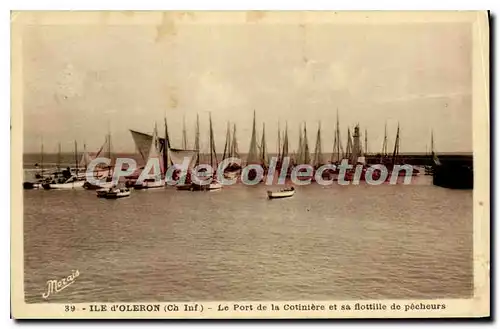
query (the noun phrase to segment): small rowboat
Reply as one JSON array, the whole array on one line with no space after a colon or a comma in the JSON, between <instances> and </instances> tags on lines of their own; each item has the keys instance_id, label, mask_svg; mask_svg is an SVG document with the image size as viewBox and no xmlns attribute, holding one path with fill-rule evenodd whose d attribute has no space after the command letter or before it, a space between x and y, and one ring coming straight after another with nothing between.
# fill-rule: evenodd
<instances>
[{"instance_id":1,"label":"small rowboat","mask_svg":"<svg viewBox=\"0 0 500 329\"><path fill-rule=\"evenodd\" d=\"M222 184L221 184L215 180L209 184L205 185L201 185L196 183L192 183L191 186L191 191L208 191L219 190L223 188Z\"/></svg>"},{"instance_id":2,"label":"small rowboat","mask_svg":"<svg viewBox=\"0 0 500 329\"><path fill-rule=\"evenodd\" d=\"M294 195L295 191L294 187L289 187L291 188L287 188L277 191L267 191L268 197L269 199L273 199L290 197Z\"/></svg>"},{"instance_id":3,"label":"small rowboat","mask_svg":"<svg viewBox=\"0 0 500 329\"><path fill-rule=\"evenodd\" d=\"M114 199L126 197L130 196L131 193L129 189L127 188L117 188L115 189L110 189L107 193L105 197L107 199Z\"/></svg>"}]
</instances>

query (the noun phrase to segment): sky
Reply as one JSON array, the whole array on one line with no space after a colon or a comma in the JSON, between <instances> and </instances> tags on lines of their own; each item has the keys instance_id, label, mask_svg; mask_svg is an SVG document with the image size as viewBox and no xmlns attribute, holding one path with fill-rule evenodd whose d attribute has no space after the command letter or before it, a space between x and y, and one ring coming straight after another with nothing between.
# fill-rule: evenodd
<instances>
[{"instance_id":1,"label":"sky","mask_svg":"<svg viewBox=\"0 0 500 329\"><path fill-rule=\"evenodd\" d=\"M265 122L268 150L273 153L277 148L278 121L283 129L288 124L291 151L297 149L300 124L306 121L310 149L314 148L318 125L321 124L323 152L331 152L338 111L343 142L346 141L347 128L359 123L362 133L368 132L368 152L380 152L386 123L390 150L393 145L398 122L401 128L400 152L425 152L430 146L430 133L434 131L435 147L437 152L472 152L472 44L471 25L466 23L350 24L343 23L301 24L291 21L275 24L266 24L255 20L230 24L214 22L193 24L186 20L158 25L77 24L55 25L35 24L24 28L23 37L23 96L24 152L39 152L42 138L46 152L56 152L59 142L66 153L72 151L75 139L81 146L84 142L90 151L99 149L109 129L113 142L113 150L121 152L134 151L135 147L129 129L151 133L156 121L162 136L164 116L168 119L171 145L181 147L182 125L185 120L189 146L193 146L196 115L200 117L201 150L208 150L208 112L212 114L217 152L223 151L228 120L236 124L240 153L248 151L251 136L253 110L256 114L258 140Z\"/></svg>"}]
</instances>

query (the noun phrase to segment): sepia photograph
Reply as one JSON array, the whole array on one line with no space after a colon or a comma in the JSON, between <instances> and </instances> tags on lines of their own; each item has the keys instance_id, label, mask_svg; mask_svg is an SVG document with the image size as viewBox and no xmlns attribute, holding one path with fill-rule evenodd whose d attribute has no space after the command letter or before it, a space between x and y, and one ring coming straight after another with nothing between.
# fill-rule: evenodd
<instances>
[{"instance_id":1,"label":"sepia photograph","mask_svg":"<svg viewBox=\"0 0 500 329\"><path fill-rule=\"evenodd\" d=\"M410 12L150 11L38 12L20 11L11 13L12 43L12 181L12 313L14 318L285 318L474 317L489 316L490 213L489 86L489 18L487 12Z\"/></svg>"}]
</instances>

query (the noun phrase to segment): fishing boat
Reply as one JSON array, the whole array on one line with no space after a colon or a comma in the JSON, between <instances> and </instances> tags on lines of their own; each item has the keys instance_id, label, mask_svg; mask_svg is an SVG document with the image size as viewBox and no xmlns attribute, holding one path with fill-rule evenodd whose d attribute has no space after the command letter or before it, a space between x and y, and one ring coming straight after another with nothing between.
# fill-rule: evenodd
<instances>
[{"instance_id":1,"label":"fishing boat","mask_svg":"<svg viewBox=\"0 0 500 329\"><path fill-rule=\"evenodd\" d=\"M289 148L288 127L288 123L286 122L285 126L283 142L281 142L281 134L279 126L279 121L278 124L278 158L277 162L276 167L277 172L282 172L282 170L285 170L286 177L291 177L291 170L290 166L292 163L289 153ZM284 165L287 168L283 168ZM287 161L284 160L287 159Z\"/></svg>"},{"instance_id":2,"label":"fishing boat","mask_svg":"<svg viewBox=\"0 0 500 329\"><path fill-rule=\"evenodd\" d=\"M299 142L297 154L297 157L295 161L295 166L304 165L311 165L311 160L308 141L307 134L307 127L305 121L303 127L300 124L299 131ZM314 176L312 172L307 176L306 168L300 168L297 172L301 174L297 176L297 180L303 181L312 180Z\"/></svg>"},{"instance_id":3,"label":"fishing boat","mask_svg":"<svg viewBox=\"0 0 500 329\"><path fill-rule=\"evenodd\" d=\"M84 174L86 180L86 173L88 165L92 160L92 158L98 158L103 152L107 152L107 158L111 161L109 165L99 167L94 170L94 176L99 180L104 182L97 184L93 184L88 181L85 181L84 188L90 190L108 189L114 186L114 184L112 181L112 162L111 133L108 132L105 138L105 141L97 152L94 157L90 156L86 149L86 145L84 143L84 151L80 161L80 165L85 169Z\"/></svg>"},{"instance_id":4,"label":"fishing boat","mask_svg":"<svg viewBox=\"0 0 500 329\"><path fill-rule=\"evenodd\" d=\"M96 194L98 198L105 198L107 194L110 190L111 189L113 188L111 187L109 188L103 188L96 190Z\"/></svg>"},{"instance_id":5,"label":"fishing boat","mask_svg":"<svg viewBox=\"0 0 500 329\"><path fill-rule=\"evenodd\" d=\"M385 164L389 172L389 174L387 178L387 181L391 180L391 177L394 176L394 170L396 166L397 165L401 166L406 164L405 163L401 161L399 152L400 144L400 127L398 122L396 137L392 159L392 163ZM411 176L416 176L420 175L420 171L416 168L412 167ZM399 170L396 174L401 177L406 175L406 170Z\"/></svg>"},{"instance_id":6,"label":"fishing boat","mask_svg":"<svg viewBox=\"0 0 500 329\"><path fill-rule=\"evenodd\" d=\"M214 168L218 168L218 162L215 144L211 114L209 112L209 133L210 155L210 165ZM191 182L191 191L202 191L219 190L223 187L221 183L217 181L215 177L216 173L215 172L211 183L206 185L198 184L195 182Z\"/></svg>"},{"instance_id":7,"label":"fishing boat","mask_svg":"<svg viewBox=\"0 0 500 329\"><path fill-rule=\"evenodd\" d=\"M54 180L50 182L42 183L42 187L46 190L55 189L70 189L83 188L85 181L81 180L78 180L77 176L73 175L64 181L58 181L60 182L54 181Z\"/></svg>"},{"instance_id":8,"label":"fishing boat","mask_svg":"<svg viewBox=\"0 0 500 329\"><path fill-rule=\"evenodd\" d=\"M222 157L222 161L233 158L239 158L238 149L238 145L236 135L236 126L234 123L233 126L232 135L231 132L230 121L227 124L226 138L223 155ZM225 167L224 172L224 176L227 178L233 178L237 176L237 172L241 171L241 167L238 163L232 162Z\"/></svg>"},{"instance_id":9,"label":"fishing boat","mask_svg":"<svg viewBox=\"0 0 500 329\"><path fill-rule=\"evenodd\" d=\"M165 182L163 179L159 179L149 178L148 179L144 179L142 183L141 184L137 183L134 185L134 189L138 189L136 190L142 189L146 189L161 188L165 187Z\"/></svg>"},{"instance_id":10,"label":"fishing boat","mask_svg":"<svg viewBox=\"0 0 500 329\"><path fill-rule=\"evenodd\" d=\"M130 130L133 139L138 152L145 164L151 155L159 158L161 166L162 176L163 183L156 184L135 184L145 166L142 166L133 173L125 177L126 181L126 186L138 189L145 188L161 187L167 185L177 185L175 184L170 184L172 180L176 182L181 178L181 170L174 170L171 177L167 177L168 170L170 166L182 166L186 157L190 158L185 184L191 184L190 179L190 174L193 168L199 161L199 138L198 134L199 128L199 121L197 116L197 124L196 128L197 134L195 141L195 150L190 150L186 149L187 145L187 140L185 127L183 128L182 149L174 148L171 146L166 115L164 121L165 133L165 137L159 137L156 133L156 138L150 134L145 133L133 130ZM154 141L157 140L156 147Z\"/></svg>"},{"instance_id":11,"label":"fishing boat","mask_svg":"<svg viewBox=\"0 0 500 329\"><path fill-rule=\"evenodd\" d=\"M105 196L106 199L116 199L125 197L129 197L131 193L130 189L126 188L112 188L108 190Z\"/></svg>"},{"instance_id":12,"label":"fishing boat","mask_svg":"<svg viewBox=\"0 0 500 329\"><path fill-rule=\"evenodd\" d=\"M256 114L254 110L253 119L252 132L249 150L246 161L247 166L253 165L257 165L263 168L264 172L259 182L264 182L264 176L266 175L268 167L268 159L266 143L265 138L265 124L263 127L261 143L259 146L257 141L256 122ZM250 168L247 176L250 181L254 181L257 178L258 172L256 169Z\"/></svg>"},{"instance_id":13,"label":"fishing boat","mask_svg":"<svg viewBox=\"0 0 500 329\"><path fill-rule=\"evenodd\" d=\"M155 177L145 179L141 182L135 182L134 189L144 189L161 188L165 187L165 179L162 177L164 172L164 162L163 158L160 153L159 147L159 143L157 129L156 124L155 126L147 160L148 161L151 159L158 159L160 166L160 172L156 173Z\"/></svg>"},{"instance_id":14,"label":"fishing boat","mask_svg":"<svg viewBox=\"0 0 500 329\"><path fill-rule=\"evenodd\" d=\"M214 180L209 184L204 185L193 183L192 184L190 190L193 191L206 191L219 190L223 188L222 184Z\"/></svg>"},{"instance_id":15,"label":"fishing boat","mask_svg":"<svg viewBox=\"0 0 500 329\"><path fill-rule=\"evenodd\" d=\"M23 188L26 189L38 189L42 188L42 183L40 182L33 182L25 181L27 182L23 182Z\"/></svg>"},{"instance_id":16,"label":"fishing boat","mask_svg":"<svg viewBox=\"0 0 500 329\"><path fill-rule=\"evenodd\" d=\"M39 168L38 164L35 164L35 169L30 169L24 170L24 176L23 189L41 189L43 183L49 181L53 178L53 174L47 174L44 168L44 145L42 140L41 144L41 148L40 157L41 159Z\"/></svg>"},{"instance_id":17,"label":"fishing boat","mask_svg":"<svg viewBox=\"0 0 500 329\"><path fill-rule=\"evenodd\" d=\"M289 187L291 188L286 188L276 191L267 191L268 198L270 199L274 199L291 197L295 194L295 190L294 187Z\"/></svg>"},{"instance_id":18,"label":"fishing boat","mask_svg":"<svg viewBox=\"0 0 500 329\"><path fill-rule=\"evenodd\" d=\"M77 146L77 142L75 140L75 156L76 168L73 170L69 167L61 172L56 172L52 180L48 180L42 183L42 187L46 190L55 189L70 189L83 188L85 181L79 174L78 169L78 160L77 156L78 152Z\"/></svg>"}]
</instances>

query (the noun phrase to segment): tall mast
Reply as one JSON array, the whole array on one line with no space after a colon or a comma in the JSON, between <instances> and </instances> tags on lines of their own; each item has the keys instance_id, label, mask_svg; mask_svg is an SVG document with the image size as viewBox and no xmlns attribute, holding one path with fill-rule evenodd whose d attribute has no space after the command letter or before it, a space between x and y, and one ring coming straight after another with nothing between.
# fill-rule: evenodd
<instances>
[{"instance_id":1,"label":"tall mast","mask_svg":"<svg viewBox=\"0 0 500 329\"><path fill-rule=\"evenodd\" d=\"M308 143L307 134L307 129L306 122L304 122L304 135L303 139L304 147L304 164L310 164L311 161L310 156Z\"/></svg>"},{"instance_id":2,"label":"tall mast","mask_svg":"<svg viewBox=\"0 0 500 329\"><path fill-rule=\"evenodd\" d=\"M110 124L108 120L108 159L110 160L110 164L108 168L108 177L112 176L111 175L111 139ZM76 141L75 142L76 144Z\"/></svg>"},{"instance_id":3,"label":"tall mast","mask_svg":"<svg viewBox=\"0 0 500 329\"><path fill-rule=\"evenodd\" d=\"M87 170L87 165L88 167L87 158L86 144L84 140L83 149L84 165L85 173Z\"/></svg>"},{"instance_id":4,"label":"tall mast","mask_svg":"<svg viewBox=\"0 0 500 329\"><path fill-rule=\"evenodd\" d=\"M41 174L42 178L43 178L44 156L44 151L43 136L41 139Z\"/></svg>"},{"instance_id":5,"label":"tall mast","mask_svg":"<svg viewBox=\"0 0 500 329\"><path fill-rule=\"evenodd\" d=\"M247 164L255 163L255 162L259 161L258 158L259 157L257 149L257 145L256 124L256 114L254 109L253 120L253 122L251 140L249 150L247 158Z\"/></svg>"},{"instance_id":6,"label":"tall mast","mask_svg":"<svg viewBox=\"0 0 500 329\"><path fill-rule=\"evenodd\" d=\"M341 159L342 147L340 135L340 127L339 122L338 109L337 112L337 148L337 153L338 161L339 163Z\"/></svg>"},{"instance_id":7,"label":"tall mast","mask_svg":"<svg viewBox=\"0 0 500 329\"><path fill-rule=\"evenodd\" d=\"M165 173L168 168L170 163L169 158L170 141L169 137L167 120L166 115L166 113L165 112L164 121L165 139L163 147L163 155L164 167Z\"/></svg>"},{"instance_id":8,"label":"tall mast","mask_svg":"<svg viewBox=\"0 0 500 329\"><path fill-rule=\"evenodd\" d=\"M395 146L394 144L393 159L393 166L396 162L396 159L399 154L399 143L400 133L399 122L398 124L396 137Z\"/></svg>"},{"instance_id":9,"label":"tall mast","mask_svg":"<svg viewBox=\"0 0 500 329\"><path fill-rule=\"evenodd\" d=\"M331 158L330 162L333 163L334 163L334 161L336 153L338 157L337 148L338 150L338 140L337 131L336 129L334 136L334 141L333 148L331 156Z\"/></svg>"},{"instance_id":10,"label":"tall mast","mask_svg":"<svg viewBox=\"0 0 500 329\"><path fill-rule=\"evenodd\" d=\"M231 147L231 157L239 157L238 151L238 147L236 135L236 124L233 124L233 131Z\"/></svg>"},{"instance_id":11,"label":"tall mast","mask_svg":"<svg viewBox=\"0 0 500 329\"><path fill-rule=\"evenodd\" d=\"M317 133L315 149L314 154L314 165L318 167L321 165L322 165L322 157L321 152L322 154L321 139L321 124L319 121L318 125L318 129Z\"/></svg>"},{"instance_id":12,"label":"tall mast","mask_svg":"<svg viewBox=\"0 0 500 329\"><path fill-rule=\"evenodd\" d=\"M184 114L183 121L183 132L182 143L182 147L185 151L188 147L186 127L185 119L185 115Z\"/></svg>"},{"instance_id":13,"label":"tall mast","mask_svg":"<svg viewBox=\"0 0 500 329\"><path fill-rule=\"evenodd\" d=\"M226 137L224 149L222 160L223 160L231 156L230 153L230 142L231 144L230 137L231 139L230 132L230 123L228 120L227 124L226 133Z\"/></svg>"},{"instance_id":14,"label":"tall mast","mask_svg":"<svg viewBox=\"0 0 500 329\"><path fill-rule=\"evenodd\" d=\"M61 143L59 141L58 147L58 151L57 164L57 168L58 172L60 170L61 158Z\"/></svg>"},{"instance_id":15,"label":"tall mast","mask_svg":"<svg viewBox=\"0 0 500 329\"><path fill-rule=\"evenodd\" d=\"M283 144L282 155L282 161L283 159L283 158L288 156L288 150L289 146L288 137L288 132L287 123L286 121L285 128Z\"/></svg>"},{"instance_id":16,"label":"tall mast","mask_svg":"<svg viewBox=\"0 0 500 329\"><path fill-rule=\"evenodd\" d=\"M195 165L196 167L199 163L200 159L200 151L199 132L199 115L197 114L196 124L195 135L195 143L194 147L196 151L196 160Z\"/></svg>"},{"instance_id":17,"label":"tall mast","mask_svg":"<svg viewBox=\"0 0 500 329\"><path fill-rule=\"evenodd\" d=\"M214 137L213 130L211 115L211 113L209 113L210 131L210 157L212 168L216 168L218 164L217 154L216 153ZM214 159L215 161L215 167L214 164Z\"/></svg>"},{"instance_id":18,"label":"tall mast","mask_svg":"<svg viewBox=\"0 0 500 329\"><path fill-rule=\"evenodd\" d=\"M383 157L387 156L388 151L387 148L387 123L385 123L384 133L384 137L382 149L382 155Z\"/></svg>"},{"instance_id":19,"label":"tall mast","mask_svg":"<svg viewBox=\"0 0 500 329\"><path fill-rule=\"evenodd\" d=\"M365 158L368 154L368 148L367 133L367 129L365 129L365 150L364 154L365 152Z\"/></svg>"},{"instance_id":20,"label":"tall mast","mask_svg":"<svg viewBox=\"0 0 500 329\"><path fill-rule=\"evenodd\" d=\"M283 162L280 160L281 156L281 134L280 127L280 123L278 120L278 137L277 150L277 154L278 162Z\"/></svg>"},{"instance_id":21,"label":"tall mast","mask_svg":"<svg viewBox=\"0 0 500 329\"><path fill-rule=\"evenodd\" d=\"M339 119L338 108L337 110L337 117L336 128L334 138L334 143L333 150L331 158L331 162L333 163L336 155L336 161L339 162L341 161L343 150L341 143L340 132Z\"/></svg>"},{"instance_id":22,"label":"tall mast","mask_svg":"<svg viewBox=\"0 0 500 329\"><path fill-rule=\"evenodd\" d=\"M267 148L265 138L265 123L263 123L263 127L261 145L261 162L266 169L268 164L267 153Z\"/></svg>"},{"instance_id":23,"label":"tall mast","mask_svg":"<svg viewBox=\"0 0 500 329\"><path fill-rule=\"evenodd\" d=\"M76 175L78 175L78 155L77 142L76 139L74 143L75 149L75 157L76 171Z\"/></svg>"},{"instance_id":24,"label":"tall mast","mask_svg":"<svg viewBox=\"0 0 500 329\"><path fill-rule=\"evenodd\" d=\"M431 155L434 156L434 141L433 134L433 130L431 130Z\"/></svg>"},{"instance_id":25,"label":"tall mast","mask_svg":"<svg viewBox=\"0 0 500 329\"><path fill-rule=\"evenodd\" d=\"M303 156L304 152L303 151L304 147L303 142L303 137L302 126L300 123L299 128L299 142L298 149L296 153L296 160L297 164L301 164L305 161L303 161Z\"/></svg>"}]
</instances>

